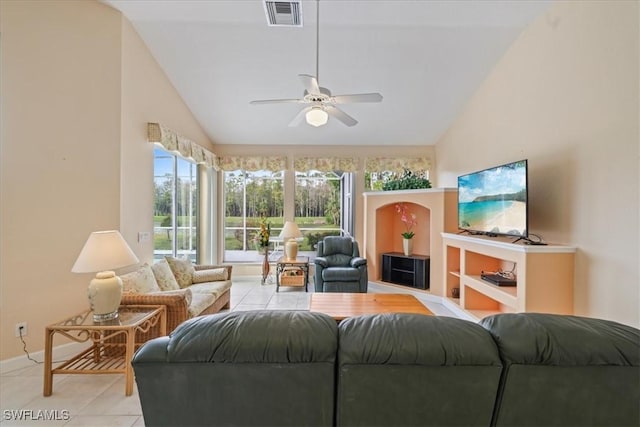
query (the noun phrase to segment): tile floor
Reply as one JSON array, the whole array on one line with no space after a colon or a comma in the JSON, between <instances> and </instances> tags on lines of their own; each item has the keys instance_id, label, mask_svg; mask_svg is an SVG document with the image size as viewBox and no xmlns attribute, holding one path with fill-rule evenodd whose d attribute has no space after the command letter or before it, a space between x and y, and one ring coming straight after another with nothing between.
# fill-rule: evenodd
<instances>
[{"instance_id":1,"label":"tile floor","mask_svg":"<svg viewBox=\"0 0 640 427\"><path fill-rule=\"evenodd\" d=\"M119 375L54 375L53 395L49 397L42 397L43 379L43 364L34 365L2 374L0 378L0 426L110 426L144 426L140 402L134 385L134 395L128 397L124 396L124 378ZM231 296L231 310L238 311L265 309L308 309L311 286L308 294L301 288L281 287L279 292L275 293L275 284L260 285L258 276L237 276L234 280ZM422 294L414 293L436 315L456 316L440 304L432 302ZM410 289L405 290L371 283L369 292L401 292L412 293ZM46 415L55 419L42 420Z\"/></svg>"}]
</instances>

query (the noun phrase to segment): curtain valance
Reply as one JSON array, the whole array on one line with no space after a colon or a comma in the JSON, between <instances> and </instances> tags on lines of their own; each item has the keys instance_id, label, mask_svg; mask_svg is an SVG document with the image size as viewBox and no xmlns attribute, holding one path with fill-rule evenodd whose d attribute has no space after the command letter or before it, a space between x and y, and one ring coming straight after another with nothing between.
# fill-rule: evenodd
<instances>
[{"instance_id":1,"label":"curtain valance","mask_svg":"<svg viewBox=\"0 0 640 427\"><path fill-rule=\"evenodd\" d=\"M338 171L349 172L356 172L358 167L358 163L356 158L326 157L327 158L309 157L294 158L294 169L297 171L303 171L316 170L324 172Z\"/></svg>"},{"instance_id":2,"label":"curtain valance","mask_svg":"<svg viewBox=\"0 0 640 427\"><path fill-rule=\"evenodd\" d=\"M285 170L287 167L287 157L279 156L223 156L219 158L219 168L224 171L239 170L252 171L267 170L273 172L277 172Z\"/></svg>"},{"instance_id":3,"label":"curtain valance","mask_svg":"<svg viewBox=\"0 0 640 427\"><path fill-rule=\"evenodd\" d=\"M184 157L193 159L197 163L206 165L208 167L212 167L218 170L218 160L215 154L194 142L177 134L161 124L155 123L148 123L148 141L152 143L158 143L168 150L177 152Z\"/></svg>"},{"instance_id":4,"label":"curtain valance","mask_svg":"<svg viewBox=\"0 0 640 427\"><path fill-rule=\"evenodd\" d=\"M414 171L426 171L430 169L431 165L430 159L426 158L381 158L378 157L374 158L365 158L365 170L369 172L380 172L389 171L397 173L402 173L405 168Z\"/></svg>"}]
</instances>

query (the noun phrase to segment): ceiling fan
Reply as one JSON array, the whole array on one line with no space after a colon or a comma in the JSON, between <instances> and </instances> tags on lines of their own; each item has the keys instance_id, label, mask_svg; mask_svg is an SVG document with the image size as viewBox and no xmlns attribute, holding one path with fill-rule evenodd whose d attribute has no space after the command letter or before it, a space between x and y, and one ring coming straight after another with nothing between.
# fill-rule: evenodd
<instances>
[{"instance_id":1,"label":"ceiling fan","mask_svg":"<svg viewBox=\"0 0 640 427\"><path fill-rule=\"evenodd\" d=\"M332 95L329 89L319 86L318 80L319 58L319 0L316 3L317 14L316 25L316 76L312 76L307 74L300 74L299 77L304 89L303 97L298 99L279 99L257 100L251 101L250 104L267 104L290 103L308 104L293 119L289 124L290 127L297 126L305 119L308 124L317 127L326 124L329 116L333 117L349 127L356 125L358 121L336 106L338 104L363 103L370 103L381 102L383 98L381 94L377 93L370 93L339 95Z\"/></svg>"}]
</instances>

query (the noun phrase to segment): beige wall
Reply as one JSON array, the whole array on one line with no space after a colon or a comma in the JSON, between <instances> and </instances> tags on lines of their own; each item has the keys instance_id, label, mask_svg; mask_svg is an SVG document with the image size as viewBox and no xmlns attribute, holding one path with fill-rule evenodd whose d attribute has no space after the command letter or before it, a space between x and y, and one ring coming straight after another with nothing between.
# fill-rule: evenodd
<instances>
[{"instance_id":1,"label":"beige wall","mask_svg":"<svg viewBox=\"0 0 640 427\"><path fill-rule=\"evenodd\" d=\"M153 236L153 153L154 145L147 142L147 122L162 123L177 133L211 150L214 149L206 135L163 72L129 21L122 18L122 84L121 177L121 232L130 244L137 246L135 250L141 261L151 263L153 259L153 242L138 242L138 233L143 231L150 232Z\"/></svg>"},{"instance_id":2,"label":"beige wall","mask_svg":"<svg viewBox=\"0 0 640 427\"><path fill-rule=\"evenodd\" d=\"M522 34L495 68L451 128L438 142L436 148L438 182L440 186L455 186L457 175L523 158L529 159L530 231L553 242L577 245L575 293L575 314L611 319L636 326L640 325L639 230L639 175L638 171L639 137L639 22L638 1L568 1L555 4Z\"/></svg>"},{"instance_id":3,"label":"beige wall","mask_svg":"<svg viewBox=\"0 0 640 427\"><path fill-rule=\"evenodd\" d=\"M0 144L0 361L23 354L22 346L13 333L16 322L28 321L27 349L32 352L43 349L45 325L87 308L86 289L91 274L71 274L71 268L90 231L119 228L142 261L151 259L152 247L139 245L136 236L138 231L152 231L152 146L145 141L146 121L161 121L179 133L200 143L209 144L204 134L135 33L118 12L97 2L63 1L34 2L0 1L2 124Z\"/></svg>"},{"instance_id":4,"label":"beige wall","mask_svg":"<svg viewBox=\"0 0 640 427\"><path fill-rule=\"evenodd\" d=\"M21 354L20 341L14 337L14 324L21 321L28 321L28 350L42 350L45 325L86 307L87 275L71 274L70 269L91 230L119 228L120 171L118 167L120 155L119 137L120 127L120 19L116 12L88 2L4 2L0 3L2 42L1 52L2 132L1 230L0 285L0 359Z\"/></svg>"}]
</instances>

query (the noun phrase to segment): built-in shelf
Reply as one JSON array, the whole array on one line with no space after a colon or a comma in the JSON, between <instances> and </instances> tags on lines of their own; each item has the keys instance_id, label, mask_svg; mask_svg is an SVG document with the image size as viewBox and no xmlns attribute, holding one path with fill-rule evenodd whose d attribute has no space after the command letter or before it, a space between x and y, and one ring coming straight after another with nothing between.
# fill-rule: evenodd
<instances>
[{"instance_id":1,"label":"built-in shelf","mask_svg":"<svg viewBox=\"0 0 640 427\"><path fill-rule=\"evenodd\" d=\"M510 312L521 312L530 311L569 314L573 313L573 288L575 247L560 245L539 246L513 242L514 238L492 238L484 236L471 236L448 233L442 233L444 258L446 296L451 303L455 304L475 318L480 319L492 314ZM513 271L516 282L515 286L499 286L481 278L482 271ZM458 289L459 298L453 298L454 288Z\"/></svg>"}]
</instances>

